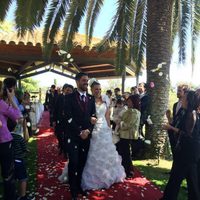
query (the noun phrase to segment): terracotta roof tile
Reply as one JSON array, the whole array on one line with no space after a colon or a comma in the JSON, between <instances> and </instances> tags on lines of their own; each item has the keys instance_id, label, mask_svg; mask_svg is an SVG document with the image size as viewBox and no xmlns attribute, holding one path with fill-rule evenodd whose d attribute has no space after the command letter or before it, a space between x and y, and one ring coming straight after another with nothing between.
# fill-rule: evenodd
<instances>
[{"instance_id":1,"label":"terracotta roof tile","mask_svg":"<svg viewBox=\"0 0 200 200\"><path fill-rule=\"evenodd\" d=\"M37 30L32 34L29 32L28 31L22 39L22 37L18 37L16 32L11 32L9 33L5 32L1 32L0 37L0 41L5 41L7 44L11 42L12 40L12 44L29 45L38 46L42 44L42 32L41 30ZM74 44L75 42L76 46L79 45L80 45L81 49L83 46L85 49L89 49L89 47L85 46L85 35L81 34L76 34L74 40ZM62 37L62 33L60 31L55 38L55 44L57 44L61 41ZM101 41L101 39L99 38L93 38L92 41L91 46L93 46Z\"/></svg>"}]
</instances>

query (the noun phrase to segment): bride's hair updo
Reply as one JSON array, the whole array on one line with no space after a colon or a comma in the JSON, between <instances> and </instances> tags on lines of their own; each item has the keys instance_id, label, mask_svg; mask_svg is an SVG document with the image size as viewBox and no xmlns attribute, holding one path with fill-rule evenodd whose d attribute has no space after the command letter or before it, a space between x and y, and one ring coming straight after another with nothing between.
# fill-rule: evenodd
<instances>
[{"instance_id":1,"label":"bride's hair updo","mask_svg":"<svg viewBox=\"0 0 200 200\"><path fill-rule=\"evenodd\" d=\"M92 89L95 85L100 85L100 84L97 79L93 78L89 80L89 85Z\"/></svg>"}]
</instances>

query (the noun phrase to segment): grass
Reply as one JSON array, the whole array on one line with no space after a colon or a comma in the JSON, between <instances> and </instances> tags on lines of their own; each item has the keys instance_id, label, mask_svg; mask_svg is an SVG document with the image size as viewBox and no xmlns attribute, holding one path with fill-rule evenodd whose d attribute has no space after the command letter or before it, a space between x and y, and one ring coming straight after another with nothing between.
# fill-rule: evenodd
<instances>
[{"instance_id":1,"label":"grass","mask_svg":"<svg viewBox=\"0 0 200 200\"><path fill-rule=\"evenodd\" d=\"M160 165L156 165L156 161L154 160L136 160L138 161L134 161L134 166L136 166L143 174L146 177L150 180L162 190L164 190L165 187L170 176L165 173L165 172L169 172L172 163L171 161L161 160L159 164ZM30 138L28 144L28 148L30 151L27 155L27 170L29 177L27 190L30 197L33 197L35 192L36 192L36 183L37 163L37 149L36 138ZM187 198L187 191L182 187L186 187L186 182L184 181L181 187L178 200L186 200ZM0 200L2 197L2 187L0 187Z\"/></svg>"},{"instance_id":2,"label":"grass","mask_svg":"<svg viewBox=\"0 0 200 200\"><path fill-rule=\"evenodd\" d=\"M33 137L29 139L28 146L27 146L30 152L28 152L27 157L27 171L29 179L28 180L28 184L27 193L31 196L29 197L33 196L36 191L36 183L37 163L37 145L36 138Z\"/></svg>"},{"instance_id":3,"label":"grass","mask_svg":"<svg viewBox=\"0 0 200 200\"><path fill-rule=\"evenodd\" d=\"M27 193L31 196L33 196L36 190L36 182L37 164L37 149L36 138L32 137L31 139L30 137L28 144L27 143L27 148L28 148L30 152L27 153L27 168L28 180L28 184ZM0 175L0 200L2 199L3 194L3 190L2 179Z\"/></svg>"},{"instance_id":4,"label":"grass","mask_svg":"<svg viewBox=\"0 0 200 200\"><path fill-rule=\"evenodd\" d=\"M158 166L154 160L136 160L138 161L134 161L134 166L135 166L142 172L144 176L150 180L162 190L164 191L164 190L169 178L169 175L165 173L168 172L169 172L171 168L172 163L171 161L161 160ZM187 200L187 190L185 189L186 187L186 181L184 180L181 186L181 188L179 194L178 200Z\"/></svg>"}]
</instances>

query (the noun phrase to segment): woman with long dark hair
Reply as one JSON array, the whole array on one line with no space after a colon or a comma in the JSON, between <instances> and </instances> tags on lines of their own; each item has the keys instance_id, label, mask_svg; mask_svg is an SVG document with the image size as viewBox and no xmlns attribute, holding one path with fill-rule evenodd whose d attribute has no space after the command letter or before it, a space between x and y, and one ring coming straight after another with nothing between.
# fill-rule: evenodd
<instances>
[{"instance_id":1,"label":"woman with long dark hair","mask_svg":"<svg viewBox=\"0 0 200 200\"><path fill-rule=\"evenodd\" d=\"M12 78L8 78L4 80L3 85L3 89L0 93L0 120L2 123L2 127L0 127L0 158L1 172L3 180L4 192L4 199L7 200L14 200L16 199L15 192L14 171L14 160L12 146L12 139L13 139L9 130L8 131L7 123L7 119L9 118L14 121L15 121L20 118L21 115L14 101L14 97L15 95L14 91L16 84L16 80Z\"/></svg>"},{"instance_id":2,"label":"woman with long dark hair","mask_svg":"<svg viewBox=\"0 0 200 200\"><path fill-rule=\"evenodd\" d=\"M176 145L174 155L174 159L169 180L165 189L163 199L166 200L176 200L178 196L179 189L183 179L187 178L188 192L188 200L200 200L200 194L198 182L198 162L200 158L200 115L199 111L200 105L200 94L194 91L190 91L185 93L182 102L182 108L185 109L185 114L181 120L181 124L179 128L174 127L169 124L165 124L163 128L167 130L171 130L178 135L178 141Z\"/></svg>"}]
</instances>

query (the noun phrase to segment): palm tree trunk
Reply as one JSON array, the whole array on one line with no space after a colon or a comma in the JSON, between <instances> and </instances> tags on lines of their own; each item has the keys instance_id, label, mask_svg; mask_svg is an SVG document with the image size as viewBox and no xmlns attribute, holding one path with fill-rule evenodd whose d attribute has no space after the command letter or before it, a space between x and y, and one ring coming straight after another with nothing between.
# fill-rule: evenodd
<instances>
[{"instance_id":1,"label":"palm tree trunk","mask_svg":"<svg viewBox=\"0 0 200 200\"><path fill-rule=\"evenodd\" d=\"M172 16L173 0L148 0L147 26L147 83L149 87L151 82L156 86L148 88L148 92L150 96L150 108L149 106L152 122L153 120L153 125L147 127L146 138L152 140L152 148L148 151L148 155L152 158L159 158L161 152L165 142L166 138L166 133L160 129L162 129L162 125L166 118L165 115L168 106L169 88L169 74L171 55L171 30ZM163 62L162 68L155 72L150 71L156 68L162 64Z\"/></svg>"}]
</instances>

